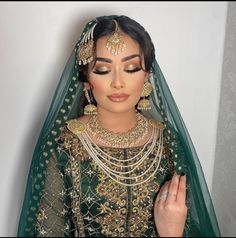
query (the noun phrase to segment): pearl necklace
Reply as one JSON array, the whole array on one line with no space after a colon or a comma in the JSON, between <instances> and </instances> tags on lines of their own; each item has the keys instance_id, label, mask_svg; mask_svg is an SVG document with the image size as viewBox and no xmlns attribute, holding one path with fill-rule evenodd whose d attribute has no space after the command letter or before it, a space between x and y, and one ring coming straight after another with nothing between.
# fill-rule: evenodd
<instances>
[{"instance_id":1,"label":"pearl necklace","mask_svg":"<svg viewBox=\"0 0 236 238\"><path fill-rule=\"evenodd\" d=\"M126 159L118 159L114 157L107 153L96 144L93 141L88 132L87 125L89 125L75 119L68 122L67 126L69 130L75 134L80 140L86 150L97 166L109 177L117 183L124 186L133 186L140 185L148 181L156 173L159 168L162 157L163 149L163 132L164 126L161 122L157 122L151 119L147 120L148 124L147 127L152 124L152 134L147 142L143 145L141 150L135 155L130 158ZM156 155L153 157L148 155L152 154L151 153ZM142 167L144 169L141 173Z\"/></svg>"},{"instance_id":2,"label":"pearl necklace","mask_svg":"<svg viewBox=\"0 0 236 238\"><path fill-rule=\"evenodd\" d=\"M144 145L140 152L134 156L128 159L124 159L120 160L106 153L94 143L93 143L87 132L78 135L78 136L82 143L84 147L90 156L104 173L113 180L118 183L125 186L134 186L142 184L149 180L153 176L154 176L157 171L159 167L162 156L163 148L163 135L162 130L157 128L153 128L153 132L150 138ZM158 142L158 147L155 156L149 166L144 172L137 175L131 175L137 171L138 171L143 164L150 160L149 155L153 152L155 148ZM151 141L152 138L152 142L147 150L143 154L143 150L144 151ZM134 160L136 162L129 163ZM159 134L159 140L157 139ZM152 172L151 169L155 169ZM113 159L116 163L112 161ZM149 170L151 172L148 174Z\"/></svg>"}]
</instances>

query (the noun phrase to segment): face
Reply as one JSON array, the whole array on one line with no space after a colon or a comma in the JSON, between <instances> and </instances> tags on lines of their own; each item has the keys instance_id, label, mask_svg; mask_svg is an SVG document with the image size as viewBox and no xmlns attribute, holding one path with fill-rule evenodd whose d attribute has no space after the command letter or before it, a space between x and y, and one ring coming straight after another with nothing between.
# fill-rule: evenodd
<instances>
[{"instance_id":1,"label":"face","mask_svg":"<svg viewBox=\"0 0 236 238\"><path fill-rule=\"evenodd\" d=\"M88 80L97 104L98 111L106 110L107 111L117 113L122 112L126 112L130 110L135 110L135 105L138 103L145 81L147 81L147 74L144 70L144 61L140 51L139 45L133 39L126 35L122 35L124 41L126 45L125 49L117 55L113 55L105 46L106 45L107 37L103 37L98 39L96 47L96 61L91 63L88 68Z\"/></svg>"}]
</instances>

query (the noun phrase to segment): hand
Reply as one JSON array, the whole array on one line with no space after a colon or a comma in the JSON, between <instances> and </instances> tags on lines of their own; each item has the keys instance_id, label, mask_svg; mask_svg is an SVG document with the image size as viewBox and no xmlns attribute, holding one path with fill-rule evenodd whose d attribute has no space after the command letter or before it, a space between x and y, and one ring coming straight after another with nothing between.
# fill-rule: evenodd
<instances>
[{"instance_id":1,"label":"hand","mask_svg":"<svg viewBox=\"0 0 236 238\"><path fill-rule=\"evenodd\" d=\"M175 173L171 180L166 182L161 188L154 204L154 218L156 226L158 232L161 237L181 237L183 234L186 219L187 215L186 196L186 176L180 176Z\"/></svg>"}]
</instances>

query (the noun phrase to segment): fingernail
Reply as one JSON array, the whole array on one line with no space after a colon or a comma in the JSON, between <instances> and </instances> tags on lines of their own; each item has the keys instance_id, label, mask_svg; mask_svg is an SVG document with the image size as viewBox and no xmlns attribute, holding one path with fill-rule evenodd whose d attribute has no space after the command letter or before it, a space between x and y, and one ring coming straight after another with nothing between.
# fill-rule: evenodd
<instances>
[{"instance_id":1,"label":"fingernail","mask_svg":"<svg viewBox=\"0 0 236 238\"><path fill-rule=\"evenodd\" d=\"M181 176L185 176L185 173L183 172L181 172Z\"/></svg>"}]
</instances>

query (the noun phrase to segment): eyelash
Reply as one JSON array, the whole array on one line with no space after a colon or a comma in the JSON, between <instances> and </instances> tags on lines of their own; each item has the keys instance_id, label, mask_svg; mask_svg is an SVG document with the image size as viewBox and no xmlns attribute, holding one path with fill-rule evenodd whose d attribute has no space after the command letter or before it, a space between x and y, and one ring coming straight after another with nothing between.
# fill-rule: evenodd
<instances>
[{"instance_id":1,"label":"eyelash","mask_svg":"<svg viewBox=\"0 0 236 238\"><path fill-rule=\"evenodd\" d=\"M137 72L141 70L142 69L138 67L132 70L126 70L125 72L129 73L133 73Z\"/></svg>"},{"instance_id":2,"label":"eyelash","mask_svg":"<svg viewBox=\"0 0 236 238\"><path fill-rule=\"evenodd\" d=\"M93 71L93 73L101 75L103 75L107 74L111 71Z\"/></svg>"},{"instance_id":3,"label":"eyelash","mask_svg":"<svg viewBox=\"0 0 236 238\"><path fill-rule=\"evenodd\" d=\"M133 73L137 72L141 70L142 69L138 67L132 70L125 70L125 72L129 73ZM102 71L104 72L100 71L95 71L97 70L94 71L92 72L96 74L103 75L107 74L111 71Z\"/></svg>"}]
</instances>

